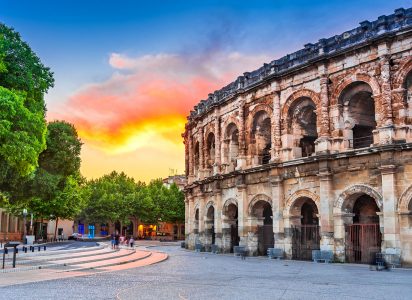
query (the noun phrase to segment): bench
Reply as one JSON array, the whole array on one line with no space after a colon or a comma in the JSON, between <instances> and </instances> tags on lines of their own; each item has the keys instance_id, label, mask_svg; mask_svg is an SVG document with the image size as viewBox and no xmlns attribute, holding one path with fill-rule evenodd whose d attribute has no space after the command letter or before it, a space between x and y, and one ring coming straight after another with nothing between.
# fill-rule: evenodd
<instances>
[{"instance_id":1,"label":"bench","mask_svg":"<svg viewBox=\"0 0 412 300\"><path fill-rule=\"evenodd\" d=\"M239 256L244 260L246 256L246 247L242 246L234 246L233 248L234 254L234 256Z\"/></svg>"},{"instance_id":2,"label":"bench","mask_svg":"<svg viewBox=\"0 0 412 300\"><path fill-rule=\"evenodd\" d=\"M388 267L393 268L401 267L401 259L399 254L391 254L385 253L383 257L385 261L388 266Z\"/></svg>"},{"instance_id":3,"label":"bench","mask_svg":"<svg viewBox=\"0 0 412 300\"><path fill-rule=\"evenodd\" d=\"M219 247L217 245L213 244L211 246L211 252L215 254L218 254L219 252Z\"/></svg>"},{"instance_id":4,"label":"bench","mask_svg":"<svg viewBox=\"0 0 412 300\"><path fill-rule=\"evenodd\" d=\"M195 246L195 251L198 252L202 252L203 251L203 247L202 244L198 243L196 243Z\"/></svg>"},{"instance_id":5,"label":"bench","mask_svg":"<svg viewBox=\"0 0 412 300\"><path fill-rule=\"evenodd\" d=\"M279 259L283 258L283 250L279 248L268 248L267 250L267 254L270 260L275 258L279 260Z\"/></svg>"},{"instance_id":6,"label":"bench","mask_svg":"<svg viewBox=\"0 0 412 300\"><path fill-rule=\"evenodd\" d=\"M328 250L312 250L312 260L317 263L323 261L326 263L331 263L329 262L333 261L333 252Z\"/></svg>"}]
</instances>

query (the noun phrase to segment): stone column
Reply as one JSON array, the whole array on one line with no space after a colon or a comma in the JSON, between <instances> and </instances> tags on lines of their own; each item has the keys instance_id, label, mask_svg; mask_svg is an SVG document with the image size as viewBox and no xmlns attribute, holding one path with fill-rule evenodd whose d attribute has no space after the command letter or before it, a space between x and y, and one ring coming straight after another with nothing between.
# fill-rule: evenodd
<instances>
[{"instance_id":1,"label":"stone column","mask_svg":"<svg viewBox=\"0 0 412 300\"><path fill-rule=\"evenodd\" d=\"M349 213L337 212L333 214L334 220L334 244L335 252L334 252L336 257L339 262L345 262L345 225L354 223L353 222L354 213Z\"/></svg>"},{"instance_id":2,"label":"stone column","mask_svg":"<svg viewBox=\"0 0 412 300\"><path fill-rule=\"evenodd\" d=\"M381 72L380 76L381 82L381 101L383 113L382 120L384 126L389 126L393 125L392 112L391 90L390 75L390 54L384 54L379 58L380 62Z\"/></svg>"},{"instance_id":3,"label":"stone column","mask_svg":"<svg viewBox=\"0 0 412 300\"><path fill-rule=\"evenodd\" d=\"M329 98L328 85L329 79L325 71L326 68L323 66L321 70L322 74L320 78L320 103L321 107L316 109L320 114L320 118L316 118L322 123L317 125L320 129L319 136L315 144L317 153L323 153L327 152L331 149L330 134L330 126L329 109L330 103Z\"/></svg>"},{"instance_id":4,"label":"stone column","mask_svg":"<svg viewBox=\"0 0 412 300\"><path fill-rule=\"evenodd\" d=\"M199 129L199 158L198 175L198 179L203 179L204 163L204 152L205 152L204 148L205 143L204 142L204 133L202 125Z\"/></svg>"},{"instance_id":5,"label":"stone column","mask_svg":"<svg viewBox=\"0 0 412 300\"><path fill-rule=\"evenodd\" d=\"M383 144L389 144L393 142L394 136L393 120L392 109L392 103L391 86L390 79L391 81L390 66L390 58L389 49L388 45L385 43L378 46L378 52L380 55L379 60L381 72L380 74L381 88L381 93L376 100L380 105L376 105L381 116L381 120L378 124L377 132L374 135L374 143Z\"/></svg>"},{"instance_id":6,"label":"stone column","mask_svg":"<svg viewBox=\"0 0 412 300\"><path fill-rule=\"evenodd\" d=\"M285 250L285 243L284 238L285 240L284 227L283 217L284 203L284 196L283 181L280 173L278 169L271 170L273 175L270 178L271 185L272 191L272 206L273 224L274 240L275 248L280 248Z\"/></svg>"},{"instance_id":7,"label":"stone column","mask_svg":"<svg viewBox=\"0 0 412 300\"><path fill-rule=\"evenodd\" d=\"M204 196L198 196L199 210L199 221L198 234L198 238L200 243L203 244L205 243L205 238L206 234L205 230L206 216L205 209Z\"/></svg>"},{"instance_id":8,"label":"stone column","mask_svg":"<svg viewBox=\"0 0 412 300\"><path fill-rule=\"evenodd\" d=\"M217 109L215 112L215 120L214 124L215 134L215 158L213 174L215 175L219 173L220 173L221 157L221 151L220 132L220 119Z\"/></svg>"},{"instance_id":9,"label":"stone column","mask_svg":"<svg viewBox=\"0 0 412 300\"><path fill-rule=\"evenodd\" d=\"M333 207L333 197L332 174L329 170L327 166L322 166L323 162L320 162L320 167L323 168L319 172L318 176L320 181L320 190L319 194L320 198L320 208L319 206L320 224L321 237L320 246L321 250L330 250L334 251L334 238L333 215L332 209Z\"/></svg>"},{"instance_id":10,"label":"stone column","mask_svg":"<svg viewBox=\"0 0 412 300\"><path fill-rule=\"evenodd\" d=\"M280 160L279 159L281 147L281 128L280 105L280 92L276 89L273 95L273 111L271 129L272 127L272 135L271 156L271 160L272 162Z\"/></svg>"},{"instance_id":11,"label":"stone column","mask_svg":"<svg viewBox=\"0 0 412 300\"><path fill-rule=\"evenodd\" d=\"M247 185L242 182L237 185L238 212L238 234L240 239L239 244L241 246L248 246L248 234L249 228L247 220L248 213L247 212L248 201L247 198Z\"/></svg>"},{"instance_id":12,"label":"stone column","mask_svg":"<svg viewBox=\"0 0 412 300\"><path fill-rule=\"evenodd\" d=\"M238 139L239 145L239 153L237 161L237 168L235 169L242 169L246 167L246 153L245 132L245 123L244 116L245 106L245 102L241 101L238 109L239 119L239 135Z\"/></svg>"},{"instance_id":13,"label":"stone column","mask_svg":"<svg viewBox=\"0 0 412 300\"><path fill-rule=\"evenodd\" d=\"M214 197L215 207L214 223L215 237L215 244L218 248L220 253L222 250L222 215L223 211L222 204L222 197L221 190L216 190Z\"/></svg>"},{"instance_id":14,"label":"stone column","mask_svg":"<svg viewBox=\"0 0 412 300\"><path fill-rule=\"evenodd\" d=\"M188 133L188 148L189 164L188 169L189 167L188 185L192 183L194 178L193 167L194 167L193 162L193 154L194 156L193 149L193 138L191 132L191 130L189 130Z\"/></svg>"},{"instance_id":15,"label":"stone column","mask_svg":"<svg viewBox=\"0 0 412 300\"><path fill-rule=\"evenodd\" d=\"M388 253L399 253L400 249L400 238L399 217L397 211L396 183L395 176L396 170L396 166L392 165L383 165L380 167L382 179L383 212L383 250Z\"/></svg>"},{"instance_id":16,"label":"stone column","mask_svg":"<svg viewBox=\"0 0 412 300\"><path fill-rule=\"evenodd\" d=\"M187 232L186 239L186 247L193 250L195 245L195 241L197 233L194 229L195 216L194 205L194 201L193 196L188 195L188 201L187 199L188 204L188 208L189 212L188 213L188 219L187 223L188 228L187 229L185 228L186 234Z\"/></svg>"}]
</instances>

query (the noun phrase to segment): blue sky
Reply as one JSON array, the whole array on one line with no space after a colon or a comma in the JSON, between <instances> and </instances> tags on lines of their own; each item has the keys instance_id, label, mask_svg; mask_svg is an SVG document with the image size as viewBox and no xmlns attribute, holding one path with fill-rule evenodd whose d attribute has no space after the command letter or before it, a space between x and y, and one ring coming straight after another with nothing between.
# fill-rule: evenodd
<instances>
[{"instance_id":1,"label":"blue sky","mask_svg":"<svg viewBox=\"0 0 412 300\"><path fill-rule=\"evenodd\" d=\"M184 117L195 103L240 74L302 47L307 43L338 34L355 27L363 20L375 20L380 15L393 13L395 8L412 6L410 1L367 0L327 1L260 1L220 1L216 0L190 1L175 0L165 1L126 1L68 0L56 1L0 0L0 21L17 30L55 75L55 86L46 97L49 115L66 119L76 125L85 144L83 154L83 173L89 177L96 177L116 169L146 180L151 177L166 176L170 167L183 172L184 156L180 134L183 130ZM147 140L164 138L163 152L148 145ZM164 116L163 105L169 105L173 116L169 119ZM167 131L158 119L167 120L174 131ZM162 113L157 116L154 111L140 108L151 104ZM168 96L163 91L166 86L173 90ZM135 108L139 111L134 116L128 113ZM143 114L150 115L147 120L140 119ZM127 111L116 108L125 104ZM144 81L144 77L152 78L149 82ZM198 85L192 90L193 83ZM146 93L143 98L139 93Z\"/></svg>"}]
</instances>

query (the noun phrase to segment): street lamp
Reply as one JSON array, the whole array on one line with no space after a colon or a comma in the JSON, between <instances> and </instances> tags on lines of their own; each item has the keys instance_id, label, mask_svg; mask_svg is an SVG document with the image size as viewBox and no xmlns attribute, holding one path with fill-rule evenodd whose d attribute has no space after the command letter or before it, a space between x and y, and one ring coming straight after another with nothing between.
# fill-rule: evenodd
<instances>
[{"instance_id":1,"label":"street lamp","mask_svg":"<svg viewBox=\"0 0 412 300\"><path fill-rule=\"evenodd\" d=\"M24 244L28 243L26 241L27 230L26 221L26 217L28 213L27 209L25 207L23 210L24 223L23 238L23 242Z\"/></svg>"}]
</instances>

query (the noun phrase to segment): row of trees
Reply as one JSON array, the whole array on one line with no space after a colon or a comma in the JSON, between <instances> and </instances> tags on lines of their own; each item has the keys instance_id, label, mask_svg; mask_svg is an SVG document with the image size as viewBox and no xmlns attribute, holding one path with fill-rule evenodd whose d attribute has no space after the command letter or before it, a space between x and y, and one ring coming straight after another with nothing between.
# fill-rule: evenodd
<instances>
[{"instance_id":1,"label":"row of trees","mask_svg":"<svg viewBox=\"0 0 412 300\"><path fill-rule=\"evenodd\" d=\"M53 73L45 67L37 56L12 28L0 23L0 201L0 206L7 209L15 215L20 215L25 208L38 219L56 220L56 232L59 219L70 219L79 218L91 222L125 222L128 217L135 217L144 222L173 221L184 220L184 208L183 195L174 184L170 189L164 187L161 180L154 180L148 185L138 182L122 173L113 172L98 179L87 181L81 176L80 169L81 160L80 155L82 144L73 125L63 121L55 121L48 124L45 119L46 108L43 95L54 85Z\"/></svg>"},{"instance_id":2,"label":"row of trees","mask_svg":"<svg viewBox=\"0 0 412 300\"><path fill-rule=\"evenodd\" d=\"M88 196L85 207L81 214L79 215L79 219L92 223L120 222L124 224L128 223L128 219L131 217L135 218L142 222L151 223L156 223L160 221L175 222L184 220L184 195L174 183L169 187L165 187L161 179L154 180L147 184L137 181L123 173L113 172L98 179L87 182L85 189Z\"/></svg>"}]
</instances>

